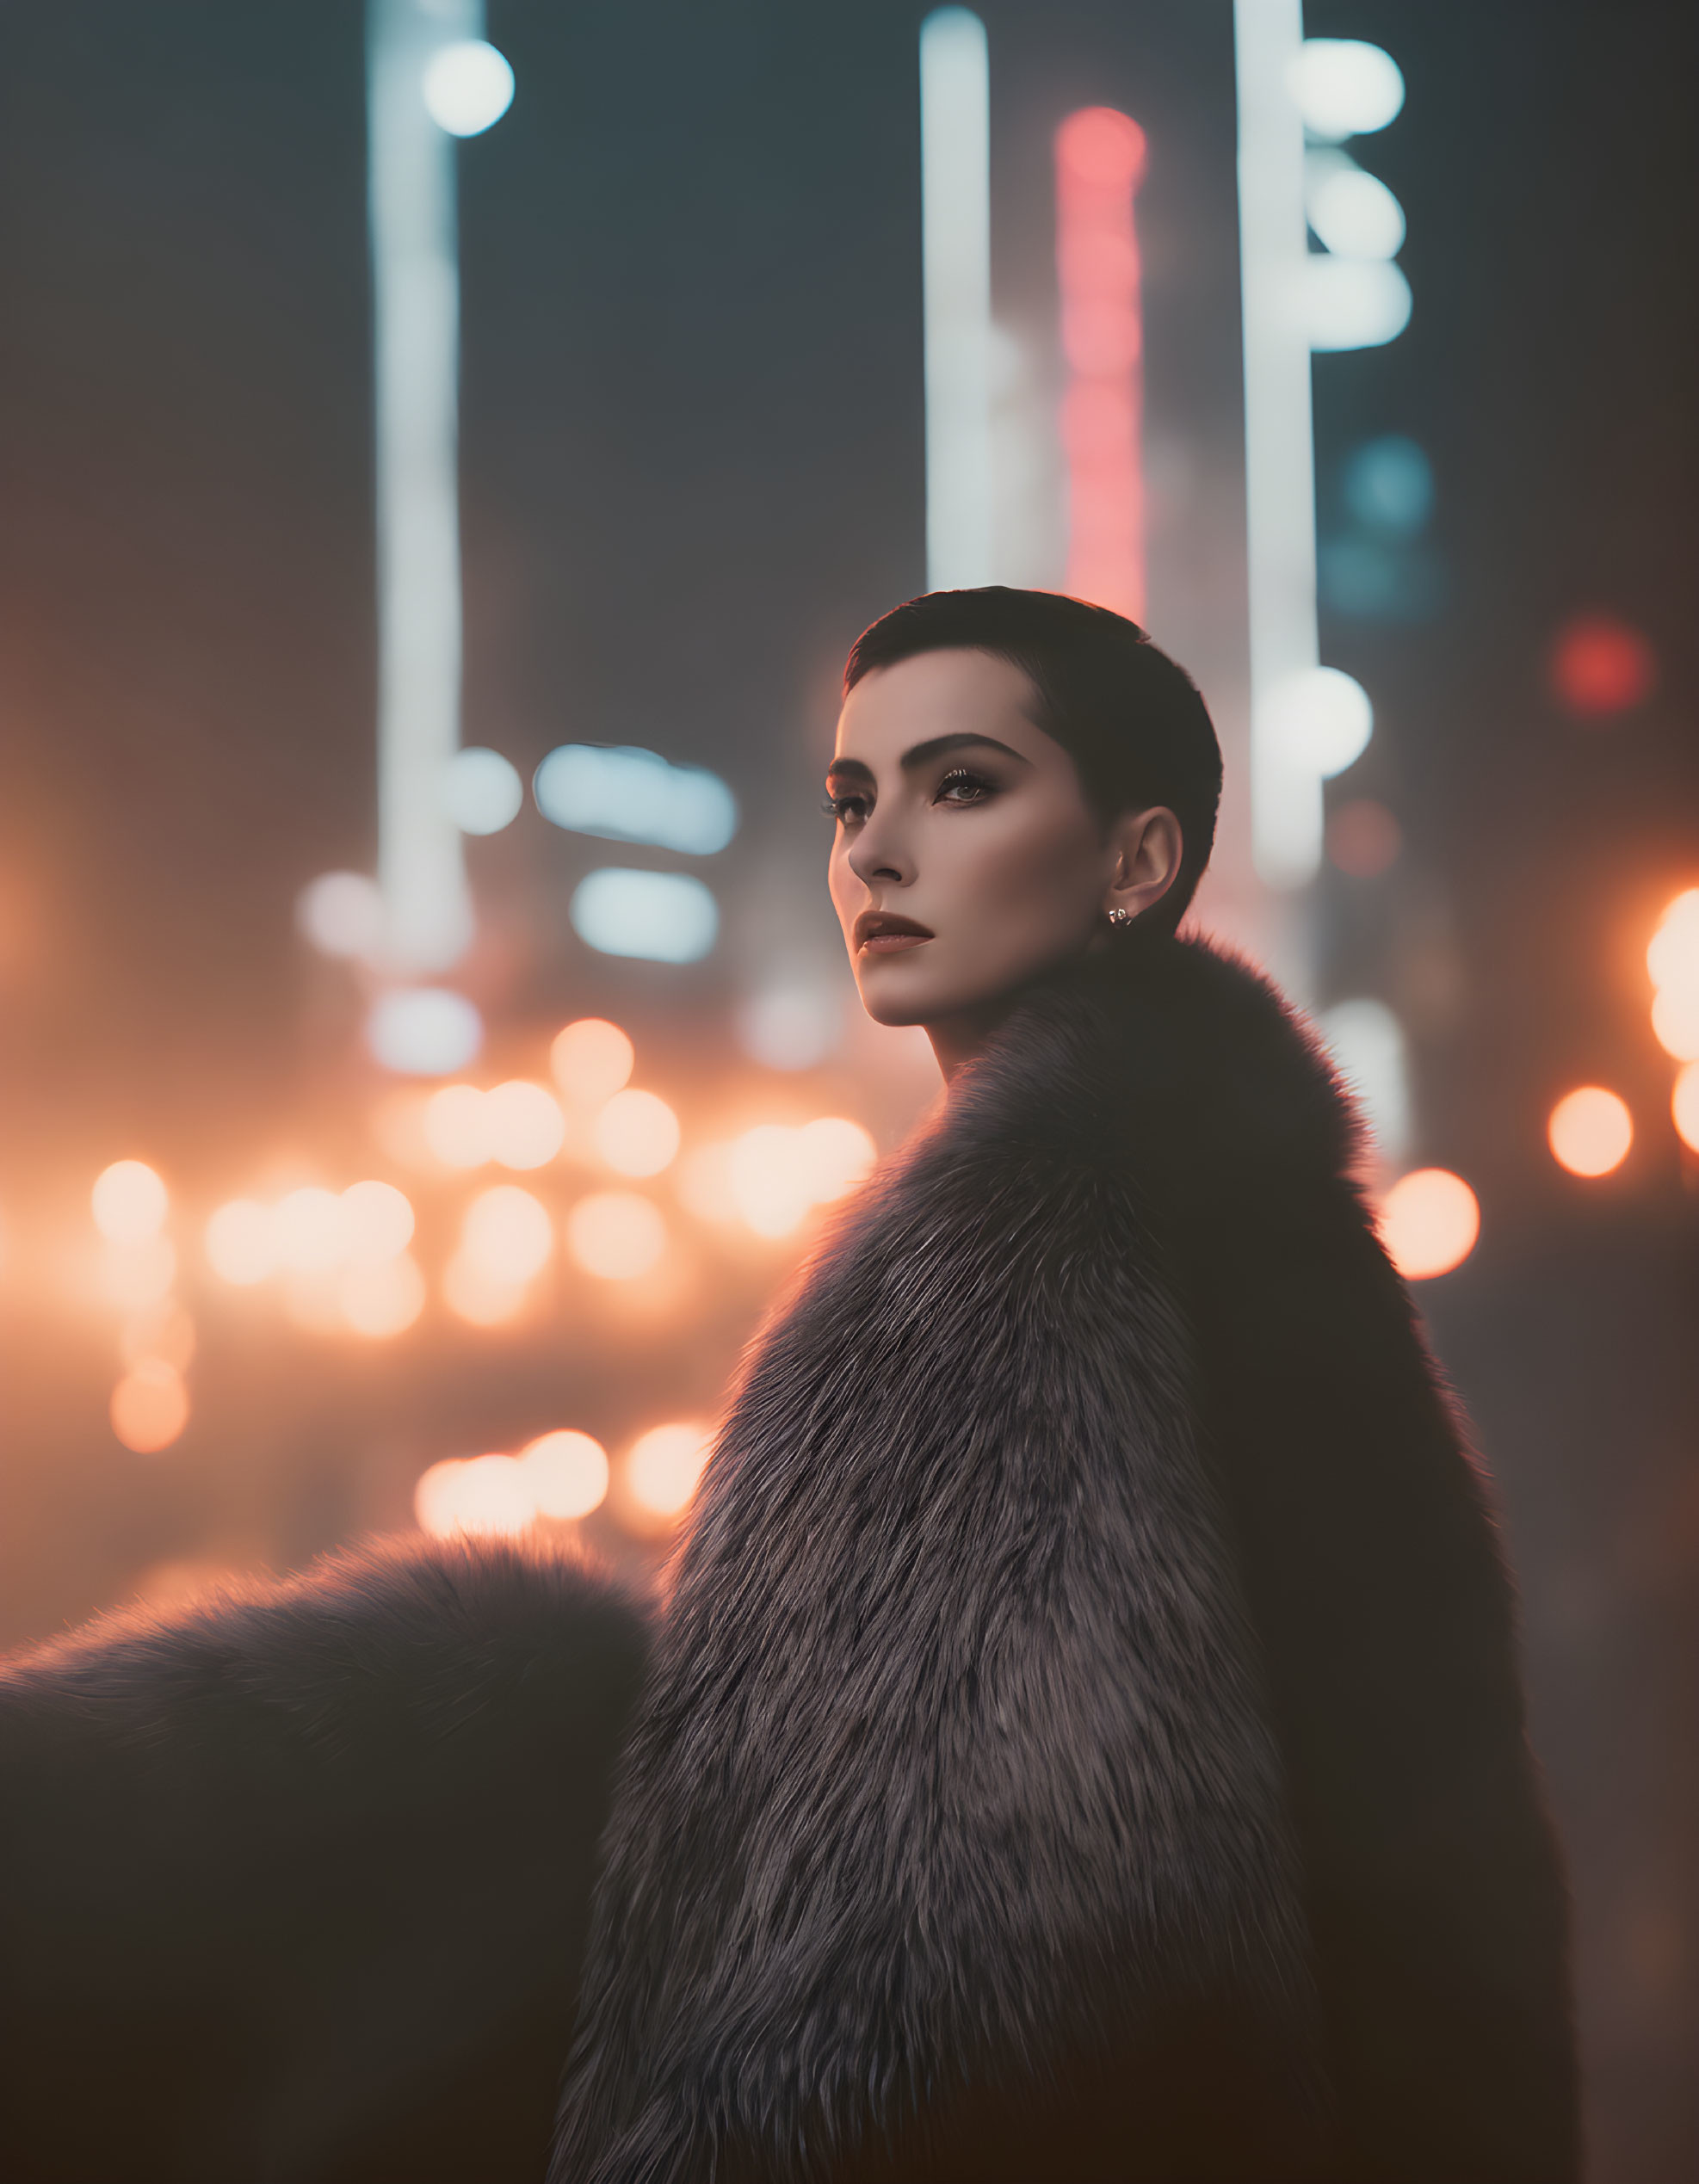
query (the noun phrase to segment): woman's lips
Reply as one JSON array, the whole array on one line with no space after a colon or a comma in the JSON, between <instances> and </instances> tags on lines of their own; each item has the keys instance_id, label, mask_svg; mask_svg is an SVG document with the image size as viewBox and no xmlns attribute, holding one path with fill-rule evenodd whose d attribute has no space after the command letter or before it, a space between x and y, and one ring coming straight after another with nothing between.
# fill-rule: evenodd
<instances>
[{"instance_id":1,"label":"woman's lips","mask_svg":"<svg viewBox=\"0 0 1699 2184\"><path fill-rule=\"evenodd\" d=\"M889 913L865 913L856 922L855 936L859 953L883 954L900 953L913 949L935 937L931 931L914 921Z\"/></svg>"}]
</instances>

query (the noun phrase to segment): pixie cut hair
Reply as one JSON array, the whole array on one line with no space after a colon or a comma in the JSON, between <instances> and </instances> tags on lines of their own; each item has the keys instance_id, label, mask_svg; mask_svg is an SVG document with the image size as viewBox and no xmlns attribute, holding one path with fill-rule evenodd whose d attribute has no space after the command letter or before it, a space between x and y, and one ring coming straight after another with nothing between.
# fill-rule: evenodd
<instances>
[{"instance_id":1,"label":"pixie cut hair","mask_svg":"<svg viewBox=\"0 0 1699 2184\"><path fill-rule=\"evenodd\" d=\"M1202 698L1188 674L1137 625L1111 610L1058 594L992 586L926 594L897 607L865 630L850 650L844 675L845 695L870 672L922 654L945 650L975 650L1005 660L1025 673L1036 694L1036 721L1074 760L1085 798L1105 827L1125 811L1165 805L1174 812L1181 829L1183 857L1174 883L1138 923L1171 930L1178 925L1209 862L1223 779L1220 744Z\"/></svg>"}]
</instances>

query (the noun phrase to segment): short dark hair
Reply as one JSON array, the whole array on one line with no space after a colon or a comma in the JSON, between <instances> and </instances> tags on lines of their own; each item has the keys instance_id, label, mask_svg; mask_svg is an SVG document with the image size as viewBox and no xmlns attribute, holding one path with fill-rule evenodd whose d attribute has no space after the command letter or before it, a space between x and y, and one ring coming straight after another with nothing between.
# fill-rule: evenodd
<instances>
[{"instance_id":1,"label":"short dark hair","mask_svg":"<svg viewBox=\"0 0 1699 2184\"><path fill-rule=\"evenodd\" d=\"M1160 805L1175 811L1183 845L1180 871L1166 894L1140 921L1174 929L1188 908L1213 847L1222 779L1220 747L1203 700L1189 675L1131 620L1107 608L1052 592L989 586L925 594L893 608L863 632L850 651L844 675L845 695L868 673L912 657L941 650L975 650L1006 660L1027 674L1038 696L1038 723L1073 757L1087 800L1105 825L1127 810Z\"/></svg>"}]
</instances>

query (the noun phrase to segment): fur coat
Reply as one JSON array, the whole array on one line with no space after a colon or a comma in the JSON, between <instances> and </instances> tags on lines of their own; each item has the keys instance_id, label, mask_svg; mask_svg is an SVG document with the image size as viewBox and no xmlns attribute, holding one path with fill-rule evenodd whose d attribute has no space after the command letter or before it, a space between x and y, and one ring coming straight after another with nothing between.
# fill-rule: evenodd
<instances>
[{"instance_id":1,"label":"fur coat","mask_svg":"<svg viewBox=\"0 0 1699 2184\"><path fill-rule=\"evenodd\" d=\"M649 1653L635 1613L582 1572L488 1551L398 1553L164 1627L110 1628L25 1661L0 1691L0 1799L8 1980L0 2047L44 2146L84 2086L137 2103L128 2177L538 2177L554 2184L812 2184L1044 2177L1233 2184L1566 2184L1578 2174L1562 1885L1523 1732L1509 1589L1484 1488L1355 1188L1351 1119L1320 1057L1263 983L1208 948L1137 935L1038 986L922 1134L849 1212L752 1353L720 1436ZM541 2125L577 2017L550 2162ZM15 2176L108 2175L96 2165L11 2167ZM64 2144L100 2139L79 2108Z\"/></svg>"}]
</instances>

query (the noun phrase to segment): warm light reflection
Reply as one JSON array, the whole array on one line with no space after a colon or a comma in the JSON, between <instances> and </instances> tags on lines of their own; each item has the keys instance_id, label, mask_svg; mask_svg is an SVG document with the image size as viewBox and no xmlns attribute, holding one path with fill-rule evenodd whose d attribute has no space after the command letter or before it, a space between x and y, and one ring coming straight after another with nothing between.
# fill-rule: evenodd
<instances>
[{"instance_id":1,"label":"warm light reflection","mask_svg":"<svg viewBox=\"0 0 1699 2184\"><path fill-rule=\"evenodd\" d=\"M161 1178L150 1166L138 1160L125 1159L107 1167L97 1178L91 1191L91 1210L96 1227L110 1243L139 1245L156 1237L164 1225L169 1207L168 1192Z\"/></svg>"},{"instance_id":2,"label":"warm light reflection","mask_svg":"<svg viewBox=\"0 0 1699 2184\"><path fill-rule=\"evenodd\" d=\"M1675 1059L1687 1063L1699 1058L1699 989L1671 984L1661 988L1655 995L1651 1011L1652 1028L1660 1045Z\"/></svg>"},{"instance_id":3,"label":"warm light reflection","mask_svg":"<svg viewBox=\"0 0 1699 2184\"><path fill-rule=\"evenodd\" d=\"M575 1105L591 1105L609 1099L628 1082L634 1063L634 1050L629 1038L619 1027L603 1019L591 1018L572 1021L556 1035L550 1050L551 1070L559 1090Z\"/></svg>"},{"instance_id":4,"label":"warm light reflection","mask_svg":"<svg viewBox=\"0 0 1699 2184\"><path fill-rule=\"evenodd\" d=\"M403 1331L418 1318L427 1298L423 1274L410 1255L404 1254L381 1258L354 1261L343 1273L338 1289L338 1301L343 1317L354 1332L374 1339L387 1338Z\"/></svg>"},{"instance_id":5,"label":"warm light reflection","mask_svg":"<svg viewBox=\"0 0 1699 2184\"><path fill-rule=\"evenodd\" d=\"M188 1421L190 1408L182 1374L166 1360L145 1357L126 1373L114 1388L110 1400L110 1415L114 1433L123 1446L136 1453L152 1453L167 1447L179 1437Z\"/></svg>"},{"instance_id":6,"label":"warm light reflection","mask_svg":"<svg viewBox=\"0 0 1699 2184\"><path fill-rule=\"evenodd\" d=\"M639 1529L664 1528L682 1515L694 1497L712 1449L710 1429L697 1422L659 1425L639 1436L627 1453L624 1480L626 1514Z\"/></svg>"},{"instance_id":7,"label":"warm light reflection","mask_svg":"<svg viewBox=\"0 0 1699 2184\"><path fill-rule=\"evenodd\" d=\"M1474 1246L1480 1230L1480 1212L1474 1193L1461 1178L1443 1169L1428 1168L1408 1173L1391 1188L1381 1206L1378 1224L1381 1240L1398 1272L1409 1280L1430 1279L1445 1274L1461 1263Z\"/></svg>"},{"instance_id":8,"label":"warm light reflection","mask_svg":"<svg viewBox=\"0 0 1699 2184\"><path fill-rule=\"evenodd\" d=\"M1691 1151L1699 1152L1699 1062L1687 1064L1678 1074L1672 1091L1671 1111L1676 1129L1683 1142Z\"/></svg>"},{"instance_id":9,"label":"warm light reflection","mask_svg":"<svg viewBox=\"0 0 1699 2184\"><path fill-rule=\"evenodd\" d=\"M609 1482L609 1463L602 1446L589 1434L575 1430L555 1430L536 1438L521 1451L519 1460L536 1508L542 1515L562 1519L578 1519L591 1514L605 1499Z\"/></svg>"},{"instance_id":10,"label":"warm light reflection","mask_svg":"<svg viewBox=\"0 0 1699 2184\"><path fill-rule=\"evenodd\" d=\"M567 1219L567 1246L574 1260L588 1272L607 1280L631 1280L647 1274L663 1255L667 1241L664 1224L658 1209L646 1199L631 1193L612 1192L590 1194L577 1202Z\"/></svg>"},{"instance_id":11,"label":"warm light reflection","mask_svg":"<svg viewBox=\"0 0 1699 2184\"><path fill-rule=\"evenodd\" d=\"M525 1306L528 1286L493 1276L461 1251L450 1259L443 1271L442 1283L443 1299L456 1316L471 1324L485 1328L501 1325L515 1318Z\"/></svg>"},{"instance_id":12,"label":"warm light reflection","mask_svg":"<svg viewBox=\"0 0 1699 2184\"><path fill-rule=\"evenodd\" d=\"M344 1208L337 1194L318 1186L303 1186L286 1194L273 1209L273 1227L278 1262L282 1268L301 1274L322 1273L337 1265L343 1254L346 1236Z\"/></svg>"},{"instance_id":13,"label":"warm light reflection","mask_svg":"<svg viewBox=\"0 0 1699 2184\"><path fill-rule=\"evenodd\" d=\"M433 1536L445 1539L465 1533L475 1536L513 1536L523 1533L534 1519L537 1509L523 1469L513 1457L488 1453L471 1459L445 1459L431 1465L417 1482L414 1497L415 1516L422 1529Z\"/></svg>"},{"instance_id":14,"label":"warm light reflection","mask_svg":"<svg viewBox=\"0 0 1699 2184\"><path fill-rule=\"evenodd\" d=\"M726 1176L732 1200L741 1219L758 1234L776 1238L794 1231L812 1206L838 1199L867 1175L876 1156L873 1140L860 1126L844 1118L825 1117L798 1128L778 1125L760 1125L744 1132L732 1144Z\"/></svg>"},{"instance_id":15,"label":"warm light reflection","mask_svg":"<svg viewBox=\"0 0 1699 2184\"><path fill-rule=\"evenodd\" d=\"M1554 1158L1569 1172L1581 1177L1597 1177L1610 1173L1621 1164L1633 1143L1634 1126L1629 1110L1619 1095L1602 1087L1590 1086L1576 1089L1556 1103L1548 1120L1548 1138Z\"/></svg>"},{"instance_id":16,"label":"warm light reflection","mask_svg":"<svg viewBox=\"0 0 1699 2184\"><path fill-rule=\"evenodd\" d=\"M446 1166L467 1170L486 1163L491 1157L485 1094L478 1088L463 1083L444 1086L430 1095L423 1110L423 1134L432 1153Z\"/></svg>"},{"instance_id":17,"label":"warm light reflection","mask_svg":"<svg viewBox=\"0 0 1699 2184\"><path fill-rule=\"evenodd\" d=\"M209 1263L222 1278L235 1286L251 1286L264 1280L275 1268L278 1259L271 1210L253 1200L238 1199L221 1206L209 1218L205 1231L205 1247Z\"/></svg>"},{"instance_id":18,"label":"warm light reflection","mask_svg":"<svg viewBox=\"0 0 1699 2184\"><path fill-rule=\"evenodd\" d=\"M516 1170L528 1170L545 1165L560 1151L565 1135L565 1118L556 1100L541 1086L522 1080L512 1080L497 1086L484 1096L484 1119L491 1154L500 1164Z\"/></svg>"},{"instance_id":19,"label":"warm light reflection","mask_svg":"<svg viewBox=\"0 0 1699 2184\"><path fill-rule=\"evenodd\" d=\"M1654 988L1699 989L1699 887L1683 891L1666 906L1646 953L1647 969Z\"/></svg>"},{"instance_id":20,"label":"warm light reflection","mask_svg":"<svg viewBox=\"0 0 1699 2184\"><path fill-rule=\"evenodd\" d=\"M416 1231L413 1208L404 1193L385 1181L371 1179L355 1182L342 1193L343 1243L347 1255L354 1262L389 1260L405 1250Z\"/></svg>"},{"instance_id":21,"label":"warm light reflection","mask_svg":"<svg viewBox=\"0 0 1699 2184\"><path fill-rule=\"evenodd\" d=\"M630 1176L648 1176L664 1170L676 1157L680 1141L680 1126L672 1108L654 1093L633 1089L615 1093L601 1109L594 1123L594 1140L598 1155L609 1167Z\"/></svg>"},{"instance_id":22,"label":"warm light reflection","mask_svg":"<svg viewBox=\"0 0 1699 2184\"><path fill-rule=\"evenodd\" d=\"M462 1228L460 1255L488 1280L497 1283L522 1285L534 1277L547 1263L553 1249L553 1227L547 1211L534 1195L515 1185L498 1185L478 1194L466 1208Z\"/></svg>"}]
</instances>

